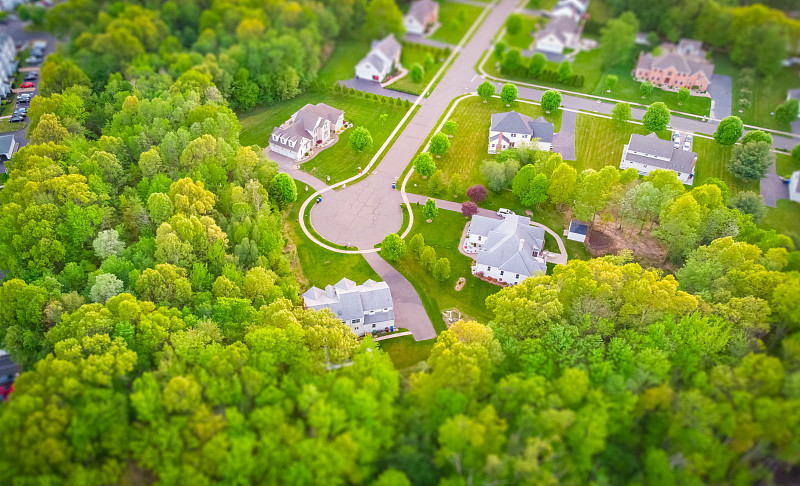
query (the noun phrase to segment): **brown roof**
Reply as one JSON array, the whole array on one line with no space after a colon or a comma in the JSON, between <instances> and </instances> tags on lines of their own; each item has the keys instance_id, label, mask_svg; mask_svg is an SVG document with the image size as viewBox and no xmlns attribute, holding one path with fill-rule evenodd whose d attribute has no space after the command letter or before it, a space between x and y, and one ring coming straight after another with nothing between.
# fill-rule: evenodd
<instances>
[{"instance_id":1,"label":"brown roof","mask_svg":"<svg viewBox=\"0 0 800 486\"><path fill-rule=\"evenodd\" d=\"M672 67L679 73L693 75L699 72L703 74L706 79L710 80L714 70L714 65L703 58L698 56L683 54L675 45L669 44L662 45L663 55L655 56L651 53L641 55L637 63L637 69L642 69L649 70L653 69L666 70ZM697 47L694 44L690 47ZM685 40L681 42L689 42Z\"/></svg>"}]
</instances>

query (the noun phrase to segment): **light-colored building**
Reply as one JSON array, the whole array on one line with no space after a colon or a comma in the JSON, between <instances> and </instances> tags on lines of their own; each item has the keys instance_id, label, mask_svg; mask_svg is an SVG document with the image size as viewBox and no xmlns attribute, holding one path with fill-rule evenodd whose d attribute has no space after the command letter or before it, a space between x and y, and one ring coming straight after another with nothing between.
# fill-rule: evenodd
<instances>
[{"instance_id":1,"label":"light-colored building","mask_svg":"<svg viewBox=\"0 0 800 486\"><path fill-rule=\"evenodd\" d=\"M673 141L660 139L653 133L646 136L632 133L629 143L625 145L620 165L621 169L635 168L640 175L646 176L655 169L668 170L675 172L679 180L688 185L692 185L697 155L694 151L683 150L680 146L676 149Z\"/></svg>"},{"instance_id":2,"label":"light-colored building","mask_svg":"<svg viewBox=\"0 0 800 486\"><path fill-rule=\"evenodd\" d=\"M293 114L291 118L280 126L273 129L270 139L269 146L270 150L298 161L312 151L314 147L327 145L336 133L344 127L344 112L323 103L315 105L308 104Z\"/></svg>"},{"instance_id":3,"label":"light-colored building","mask_svg":"<svg viewBox=\"0 0 800 486\"><path fill-rule=\"evenodd\" d=\"M328 309L358 336L385 330L393 330L395 315L394 317L393 304L390 290L386 283L369 280L360 285L348 279L344 278L334 285L329 285L323 290L313 286L303 294L304 304L306 308L317 310Z\"/></svg>"},{"instance_id":4,"label":"light-colored building","mask_svg":"<svg viewBox=\"0 0 800 486\"><path fill-rule=\"evenodd\" d=\"M538 149L546 151L551 150L554 134L554 124L547 122L543 117L535 118L512 111L504 113L496 113L491 116L491 125L489 134L488 153L493 154L508 148L516 148L521 147L536 140Z\"/></svg>"},{"instance_id":5,"label":"light-colored building","mask_svg":"<svg viewBox=\"0 0 800 486\"><path fill-rule=\"evenodd\" d=\"M18 67L18 63L16 59L17 52L15 44L11 36L6 34L0 34L0 97L6 97L11 91L13 80Z\"/></svg>"},{"instance_id":6,"label":"light-colored building","mask_svg":"<svg viewBox=\"0 0 800 486\"><path fill-rule=\"evenodd\" d=\"M371 51L356 66L356 77L362 79L371 80L382 82L387 76L393 72L395 66L399 66L402 47L393 34L390 34L383 39L379 40L374 40L371 45Z\"/></svg>"},{"instance_id":7,"label":"light-colored building","mask_svg":"<svg viewBox=\"0 0 800 486\"><path fill-rule=\"evenodd\" d=\"M403 19L405 29L408 34L422 35L438 22L439 4L432 0L416 0L411 3L410 9Z\"/></svg>"},{"instance_id":8,"label":"light-colored building","mask_svg":"<svg viewBox=\"0 0 800 486\"><path fill-rule=\"evenodd\" d=\"M800 202L800 170L792 173L789 184L789 198L791 201Z\"/></svg>"},{"instance_id":9,"label":"light-colored building","mask_svg":"<svg viewBox=\"0 0 800 486\"><path fill-rule=\"evenodd\" d=\"M472 266L472 274L480 277L493 279L500 284L514 285L537 273L546 273L547 269L543 251L545 232L541 227L530 226L530 218L509 213L502 220L478 215L473 216L469 227L466 244L470 251L476 252L475 262Z\"/></svg>"},{"instance_id":10,"label":"light-colored building","mask_svg":"<svg viewBox=\"0 0 800 486\"><path fill-rule=\"evenodd\" d=\"M577 23L582 19L588 8L589 0L559 0L548 15L552 18L559 17L568 17L573 19Z\"/></svg>"},{"instance_id":11,"label":"light-colored building","mask_svg":"<svg viewBox=\"0 0 800 486\"><path fill-rule=\"evenodd\" d=\"M534 45L535 49L544 52L561 55L566 48L574 48L578 46L580 42L580 29L578 21L574 18L570 16L557 16L548 21L544 28L538 31L534 35Z\"/></svg>"},{"instance_id":12,"label":"light-colored building","mask_svg":"<svg viewBox=\"0 0 800 486\"><path fill-rule=\"evenodd\" d=\"M0 135L0 162L4 162L11 159L13 155L14 151L16 147L16 142L13 133L9 134Z\"/></svg>"},{"instance_id":13,"label":"light-colored building","mask_svg":"<svg viewBox=\"0 0 800 486\"><path fill-rule=\"evenodd\" d=\"M667 86L674 89L683 87L700 91L707 91L715 66L706 59L706 51L702 49L701 41L682 39L677 45L671 44L662 44L660 53L657 57L650 53L641 53L634 72L634 77L640 81L650 81L655 85Z\"/></svg>"},{"instance_id":14,"label":"light-colored building","mask_svg":"<svg viewBox=\"0 0 800 486\"><path fill-rule=\"evenodd\" d=\"M573 219L572 219L569 226L567 236L568 240L584 243L587 237L589 223Z\"/></svg>"}]
</instances>

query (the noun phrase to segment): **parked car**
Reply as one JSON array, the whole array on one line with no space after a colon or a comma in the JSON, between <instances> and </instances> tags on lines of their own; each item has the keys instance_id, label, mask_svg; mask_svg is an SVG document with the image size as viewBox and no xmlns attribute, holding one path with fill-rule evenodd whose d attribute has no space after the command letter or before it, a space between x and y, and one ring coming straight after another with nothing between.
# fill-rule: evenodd
<instances>
[{"instance_id":1,"label":"parked car","mask_svg":"<svg viewBox=\"0 0 800 486\"><path fill-rule=\"evenodd\" d=\"M17 108L14 110L14 114L26 114L27 112L27 108L23 107L19 107L21 108Z\"/></svg>"},{"instance_id":2,"label":"parked car","mask_svg":"<svg viewBox=\"0 0 800 486\"><path fill-rule=\"evenodd\" d=\"M26 64L38 64L42 62L42 58L40 57L31 56L25 59Z\"/></svg>"},{"instance_id":3,"label":"parked car","mask_svg":"<svg viewBox=\"0 0 800 486\"><path fill-rule=\"evenodd\" d=\"M684 151L689 151L691 147L691 142L688 140L687 139L684 143L683 148Z\"/></svg>"},{"instance_id":4,"label":"parked car","mask_svg":"<svg viewBox=\"0 0 800 486\"><path fill-rule=\"evenodd\" d=\"M38 79L38 75L36 73L32 72L27 72L29 73L25 73L24 77L24 81L33 81L37 79Z\"/></svg>"},{"instance_id":5,"label":"parked car","mask_svg":"<svg viewBox=\"0 0 800 486\"><path fill-rule=\"evenodd\" d=\"M32 82L28 81L29 82L24 82L19 86L22 88L33 88L34 86L34 84Z\"/></svg>"},{"instance_id":6,"label":"parked car","mask_svg":"<svg viewBox=\"0 0 800 486\"><path fill-rule=\"evenodd\" d=\"M512 214L514 214L513 211L510 210L505 208L500 208L497 212L498 215L500 216L504 216Z\"/></svg>"},{"instance_id":7,"label":"parked car","mask_svg":"<svg viewBox=\"0 0 800 486\"><path fill-rule=\"evenodd\" d=\"M10 118L10 122L12 123L16 123L24 121L26 117L25 115L14 115Z\"/></svg>"},{"instance_id":8,"label":"parked car","mask_svg":"<svg viewBox=\"0 0 800 486\"><path fill-rule=\"evenodd\" d=\"M680 136L679 132L675 131L672 135L672 140L676 142L677 142L680 140Z\"/></svg>"},{"instance_id":9,"label":"parked car","mask_svg":"<svg viewBox=\"0 0 800 486\"><path fill-rule=\"evenodd\" d=\"M685 140L690 143L693 141L693 136L690 134L686 136Z\"/></svg>"}]
</instances>

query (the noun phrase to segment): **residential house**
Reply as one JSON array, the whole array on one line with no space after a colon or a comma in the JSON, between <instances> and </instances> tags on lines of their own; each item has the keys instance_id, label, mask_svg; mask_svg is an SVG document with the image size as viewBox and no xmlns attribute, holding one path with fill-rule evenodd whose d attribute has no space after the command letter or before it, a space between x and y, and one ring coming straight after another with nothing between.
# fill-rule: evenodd
<instances>
[{"instance_id":1,"label":"residential house","mask_svg":"<svg viewBox=\"0 0 800 486\"><path fill-rule=\"evenodd\" d=\"M412 34L421 35L425 33L438 22L439 4L432 0L416 0L411 3L410 9L403 19L405 29L408 34Z\"/></svg>"},{"instance_id":2,"label":"residential house","mask_svg":"<svg viewBox=\"0 0 800 486\"><path fill-rule=\"evenodd\" d=\"M586 239L589 227L589 223L573 219L571 219L567 234L567 239L573 241L584 243Z\"/></svg>"},{"instance_id":3,"label":"residential house","mask_svg":"<svg viewBox=\"0 0 800 486\"><path fill-rule=\"evenodd\" d=\"M393 34L390 34L383 39L379 40L374 40L371 45L371 51L356 66L356 77L362 79L371 80L382 82L387 76L393 72L394 67L400 65L400 58L402 47Z\"/></svg>"},{"instance_id":4,"label":"residential house","mask_svg":"<svg viewBox=\"0 0 800 486\"><path fill-rule=\"evenodd\" d=\"M792 173L789 184L789 198L791 201L800 202L800 170L799 170Z\"/></svg>"},{"instance_id":5,"label":"residential house","mask_svg":"<svg viewBox=\"0 0 800 486\"><path fill-rule=\"evenodd\" d=\"M280 126L273 129L269 143L269 149L274 152L288 157L294 160L299 160L312 151L313 147L327 145L332 139L335 133L342 129L344 122L344 112L323 103L315 105L308 104L293 114L291 118Z\"/></svg>"},{"instance_id":6,"label":"residential house","mask_svg":"<svg viewBox=\"0 0 800 486\"><path fill-rule=\"evenodd\" d=\"M587 12L589 0L559 0L549 13L550 18L563 17L568 17L573 19L577 24Z\"/></svg>"},{"instance_id":7,"label":"residential house","mask_svg":"<svg viewBox=\"0 0 800 486\"><path fill-rule=\"evenodd\" d=\"M5 162L11 159L13 155L14 151L16 147L16 142L13 133L8 134L0 135L0 162Z\"/></svg>"},{"instance_id":8,"label":"residential house","mask_svg":"<svg viewBox=\"0 0 800 486\"><path fill-rule=\"evenodd\" d=\"M547 269L543 251L545 233L542 227L530 226L530 218L509 213L503 220L478 215L472 216L465 245L476 252L475 262L472 266L472 274L481 277L495 279L499 284L514 285L537 273L546 273Z\"/></svg>"},{"instance_id":9,"label":"residential house","mask_svg":"<svg viewBox=\"0 0 800 486\"><path fill-rule=\"evenodd\" d=\"M508 148L516 148L529 144L536 138L538 149L546 151L551 150L554 133L554 125L541 117L534 120L532 117L512 111L511 112L492 114L491 119L491 125L489 134L488 153L493 154Z\"/></svg>"},{"instance_id":10,"label":"residential house","mask_svg":"<svg viewBox=\"0 0 800 486\"><path fill-rule=\"evenodd\" d=\"M22 0L0 0L0 11L13 12L17 7L25 2Z\"/></svg>"},{"instance_id":11,"label":"residential house","mask_svg":"<svg viewBox=\"0 0 800 486\"><path fill-rule=\"evenodd\" d=\"M578 20L570 16L560 16L551 18L545 26L534 34L534 45L536 50L548 53L561 55L566 48L573 48L577 47L580 41L580 28Z\"/></svg>"},{"instance_id":12,"label":"residential house","mask_svg":"<svg viewBox=\"0 0 800 486\"><path fill-rule=\"evenodd\" d=\"M18 61L16 60L17 50L13 39L10 35L4 34L0 34L0 98L4 98L11 93L11 89L18 66Z\"/></svg>"},{"instance_id":13,"label":"residential house","mask_svg":"<svg viewBox=\"0 0 800 486\"><path fill-rule=\"evenodd\" d=\"M706 51L702 49L702 43L696 40L682 39L677 45L662 43L660 55L655 55L651 53L641 53L634 72L634 77L640 81L650 81L655 85L661 85L676 89L683 87L700 91L707 91L715 66L706 59Z\"/></svg>"},{"instance_id":14,"label":"residential house","mask_svg":"<svg viewBox=\"0 0 800 486\"><path fill-rule=\"evenodd\" d=\"M385 282L376 282L370 279L360 285L348 279L344 278L334 285L329 285L323 290L313 286L303 294L304 307L316 310L328 309L357 335L361 336L378 331L393 330L395 317L390 289Z\"/></svg>"},{"instance_id":15,"label":"residential house","mask_svg":"<svg viewBox=\"0 0 800 486\"><path fill-rule=\"evenodd\" d=\"M632 133L629 144L625 144L620 165L621 169L635 168L640 175L646 176L652 171L657 169L668 170L675 172L679 180L688 185L692 185L694 172L697 156L695 152L684 150L680 147L676 148L673 141L659 139L654 132L646 136Z\"/></svg>"}]
</instances>

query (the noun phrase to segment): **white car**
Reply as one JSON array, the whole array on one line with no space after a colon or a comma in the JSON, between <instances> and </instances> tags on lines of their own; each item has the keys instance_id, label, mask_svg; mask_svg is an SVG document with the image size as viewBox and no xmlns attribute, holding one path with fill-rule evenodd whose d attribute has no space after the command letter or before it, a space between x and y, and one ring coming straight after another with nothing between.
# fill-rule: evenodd
<instances>
[{"instance_id":1,"label":"white car","mask_svg":"<svg viewBox=\"0 0 800 486\"><path fill-rule=\"evenodd\" d=\"M689 151L691 147L691 142L688 140L687 139L684 143L683 148L684 151Z\"/></svg>"},{"instance_id":2,"label":"white car","mask_svg":"<svg viewBox=\"0 0 800 486\"><path fill-rule=\"evenodd\" d=\"M504 216L514 214L511 210L504 208L500 208L497 212L498 215L500 216Z\"/></svg>"},{"instance_id":3,"label":"white car","mask_svg":"<svg viewBox=\"0 0 800 486\"><path fill-rule=\"evenodd\" d=\"M673 132L672 136L672 140L676 142L679 142L680 138L680 136L679 132L675 131L677 132Z\"/></svg>"},{"instance_id":4,"label":"white car","mask_svg":"<svg viewBox=\"0 0 800 486\"><path fill-rule=\"evenodd\" d=\"M687 135L685 139L686 142L690 142L690 144L693 140L693 136L691 135Z\"/></svg>"}]
</instances>

